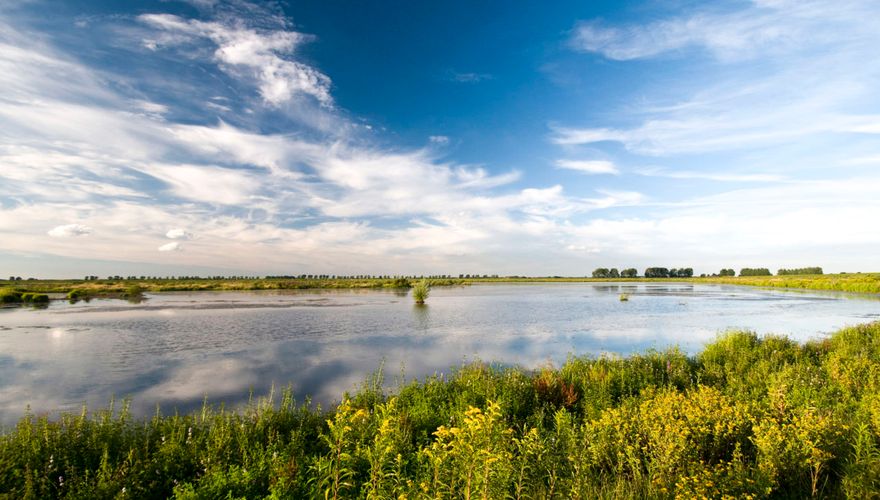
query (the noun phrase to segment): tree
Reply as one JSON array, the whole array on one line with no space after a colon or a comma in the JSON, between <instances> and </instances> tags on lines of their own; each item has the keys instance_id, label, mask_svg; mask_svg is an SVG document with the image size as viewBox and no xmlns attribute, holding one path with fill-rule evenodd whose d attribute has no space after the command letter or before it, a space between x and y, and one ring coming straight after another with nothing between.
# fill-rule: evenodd
<instances>
[{"instance_id":1,"label":"tree","mask_svg":"<svg viewBox=\"0 0 880 500\"><path fill-rule=\"evenodd\" d=\"M644 274L645 278L664 278L669 277L669 271L667 268L659 267L650 267L646 269Z\"/></svg>"},{"instance_id":2,"label":"tree","mask_svg":"<svg viewBox=\"0 0 880 500\"><path fill-rule=\"evenodd\" d=\"M593 271L592 276L594 278L608 278L609 276L609 269L605 268L598 268Z\"/></svg>"},{"instance_id":3,"label":"tree","mask_svg":"<svg viewBox=\"0 0 880 500\"><path fill-rule=\"evenodd\" d=\"M619 278L620 276L620 274L617 268L611 268L609 271L609 277L612 278Z\"/></svg>"},{"instance_id":4,"label":"tree","mask_svg":"<svg viewBox=\"0 0 880 500\"><path fill-rule=\"evenodd\" d=\"M672 269L668 272L670 277L680 277L689 278L693 276L693 268L681 268L679 269Z\"/></svg>"},{"instance_id":5,"label":"tree","mask_svg":"<svg viewBox=\"0 0 880 500\"><path fill-rule=\"evenodd\" d=\"M639 275L638 274L637 270L634 268L626 268L628 269L624 269L620 272L620 276L624 278L635 278Z\"/></svg>"},{"instance_id":6,"label":"tree","mask_svg":"<svg viewBox=\"0 0 880 500\"><path fill-rule=\"evenodd\" d=\"M769 269L765 268L741 268L739 276L771 276Z\"/></svg>"},{"instance_id":7,"label":"tree","mask_svg":"<svg viewBox=\"0 0 880 500\"><path fill-rule=\"evenodd\" d=\"M735 269L721 269L720 273L719 271L719 276L735 276L736 274L734 270Z\"/></svg>"}]
</instances>

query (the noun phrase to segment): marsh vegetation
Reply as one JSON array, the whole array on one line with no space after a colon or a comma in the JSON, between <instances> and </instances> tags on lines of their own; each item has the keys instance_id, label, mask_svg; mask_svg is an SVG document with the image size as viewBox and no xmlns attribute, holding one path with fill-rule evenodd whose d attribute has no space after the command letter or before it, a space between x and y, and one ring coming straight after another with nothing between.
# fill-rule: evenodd
<instances>
[{"instance_id":1,"label":"marsh vegetation","mask_svg":"<svg viewBox=\"0 0 880 500\"><path fill-rule=\"evenodd\" d=\"M400 385L386 394L379 373L329 411L296 402L289 392L254 402L236 412L207 406L189 415L157 415L145 420L133 419L124 403L90 414L85 411L52 419L28 414L0 437L0 488L10 498L168 498L476 498L810 498L872 498L880 482L880 322L841 330L827 339L800 344L781 336L760 337L748 332L726 333L693 357L673 348L625 357L571 357L562 367L531 370L474 363L463 366L448 376L440 374Z\"/></svg>"}]
</instances>

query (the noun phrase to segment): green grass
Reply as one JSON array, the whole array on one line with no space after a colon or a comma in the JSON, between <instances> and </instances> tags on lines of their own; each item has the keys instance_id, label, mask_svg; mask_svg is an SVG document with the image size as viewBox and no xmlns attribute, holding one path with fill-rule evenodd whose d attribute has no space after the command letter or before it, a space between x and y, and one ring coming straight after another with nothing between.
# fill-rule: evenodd
<instances>
[{"instance_id":1,"label":"green grass","mask_svg":"<svg viewBox=\"0 0 880 500\"><path fill-rule=\"evenodd\" d=\"M708 282L752 286L812 290L876 294L880 293L880 273L852 273L850 274L793 275L754 277L741 277L709 278L699 279L699 281Z\"/></svg>"},{"instance_id":2,"label":"green grass","mask_svg":"<svg viewBox=\"0 0 880 500\"><path fill-rule=\"evenodd\" d=\"M412 285L412 295L414 300L416 304L424 304L430 293L430 283L426 280L422 280Z\"/></svg>"},{"instance_id":3,"label":"green grass","mask_svg":"<svg viewBox=\"0 0 880 500\"><path fill-rule=\"evenodd\" d=\"M474 363L384 392L379 374L329 412L295 402L289 392L256 401L234 412L208 406L191 414L134 419L125 406L53 417L27 415L0 437L0 498L719 498L876 498L880 489L880 322L844 329L823 340L800 344L785 337L728 332L693 357L672 348L622 357L571 357L562 367L531 370Z\"/></svg>"},{"instance_id":4,"label":"green grass","mask_svg":"<svg viewBox=\"0 0 880 500\"><path fill-rule=\"evenodd\" d=\"M406 278L380 278L306 279L291 278L215 279L182 278L176 279L64 280L44 280L0 281L0 291L7 288L25 292L54 293L74 294L75 298L98 297L118 297L125 298L133 295L133 291L141 293L148 292L152 293L171 291L225 291L312 289L354 289L377 288L410 288L412 284L411 280ZM431 286L449 286L466 284L466 280L452 279L426 279Z\"/></svg>"},{"instance_id":5,"label":"green grass","mask_svg":"<svg viewBox=\"0 0 880 500\"><path fill-rule=\"evenodd\" d=\"M170 279L71 280L46 280L0 281L0 303L5 299L2 290L12 290L23 292L74 294L75 298L100 297L128 298L132 289L152 293L170 291L224 291L311 289L407 288L417 283L410 278L315 278L305 279L295 278L207 279L192 278ZM729 284L750 286L876 294L880 293L880 273L854 273L848 274L801 275L746 277L668 278L599 278L573 277L520 277L427 279L430 286L444 286L465 285L473 283L565 283L588 282L684 282Z\"/></svg>"},{"instance_id":6,"label":"green grass","mask_svg":"<svg viewBox=\"0 0 880 500\"><path fill-rule=\"evenodd\" d=\"M45 294L33 292L24 292L11 288L0 289L0 304L21 304L44 305L49 303L49 297Z\"/></svg>"}]
</instances>

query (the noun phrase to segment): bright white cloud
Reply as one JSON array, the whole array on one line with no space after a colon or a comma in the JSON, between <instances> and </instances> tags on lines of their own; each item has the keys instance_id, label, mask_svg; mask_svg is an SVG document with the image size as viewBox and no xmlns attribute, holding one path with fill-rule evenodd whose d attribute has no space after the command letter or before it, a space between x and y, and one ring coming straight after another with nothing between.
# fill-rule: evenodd
<instances>
[{"instance_id":1,"label":"bright white cloud","mask_svg":"<svg viewBox=\"0 0 880 500\"><path fill-rule=\"evenodd\" d=\"M180 242L171 242L161 245L158 249L159 252L168 252L179 251L183 248Z\"/></svg>"},{"instance_id":2,"label":"bright white cloud","mask_svg":"<svg viewBox=\"0 0 880 500\"><path fill-rule=\"evenodd\" d=\"M572 170L588 174L611 174L616 175L620 173L613 162L604 160L568 160L560 159L555 162L557 168Z\"/></svg>"},{"instance_id":3,"label":"bright white cloud","mask_svg":"<svg viewBox=\"0 0 880 500\"><path fill-rule=\"evenodd\" d=\"M140 171L166 183L174 195L181 198L208 203L231 205L246 204L255 195L259 187L259 181L239 170L202 165L172 165L151 164L135 167Z\"/></svg>"},{"instance_id":4,"label":"bright white cloud","mask_svg":"<svg viewBox=\"0 0 880 500\"><path fill-rule=\"evenodd\" d=\"M89 235L92 231L92 228L79 224L69 224L57 226L48 231L49 236L57 238L65 238Z\"/></svg>"},{"instance_id":5,"label":"bright white cloud","mask_svg":"<svg viewBox=\"0 0 880 500\"><path fill-rule=\"evenodd\" d=\"M256 81L262 98L269 104L278 106L302 95L311 96L323 105L332 106L330 91L331 80L326 75L315 69L291 58L298 46L311 39L308 35L286 30L261 31L223 23L188 20L171 14L143 14L138 19L148 25L171 35L143 41L144 45L152 50L187 43L195 39L208 39L215 45L214 58L220 64L220 68L234 76L240 76Z\"/></svg>"},{"instance_id":6,"label":"bright white cloud","mask_svg":"<svg viewBox=\"0 0 880 500\"><path fill-rule=\"evenodd\" d=\"M166 232L166 237L170 239L176 239L178 240L189 239L193 236L183 228L172 228Z\"/></svg>"}]
</instances>

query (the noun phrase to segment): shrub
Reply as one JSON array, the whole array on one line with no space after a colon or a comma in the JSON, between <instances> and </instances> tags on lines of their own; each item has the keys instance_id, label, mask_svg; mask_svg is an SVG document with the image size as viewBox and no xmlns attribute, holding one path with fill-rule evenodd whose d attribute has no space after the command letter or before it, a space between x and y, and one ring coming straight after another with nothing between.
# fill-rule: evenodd
<instances>
[{"instance_id":1,"label":"shrub","mask_svg":"<svg viewBox=\"0 0 880 500\"><path fill-rule=\"evenodd\" d=\"M427 281L423 279L415 284L412 288L412 294L416 304L424 304L429 295L430 291L430 286Z\"/></svg>"},{"instance_id":2,"label":"shrub","mask_svg":"<svg viewBox=\"0 0 880 500\"><path fill-rule=\"evenodd\" d=\"M4 288L0 290L0 304L13 304L22 302L22 293L10 288Z\"/></svg>"}]
</instances>

